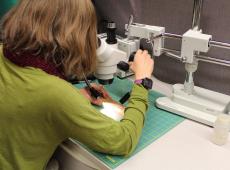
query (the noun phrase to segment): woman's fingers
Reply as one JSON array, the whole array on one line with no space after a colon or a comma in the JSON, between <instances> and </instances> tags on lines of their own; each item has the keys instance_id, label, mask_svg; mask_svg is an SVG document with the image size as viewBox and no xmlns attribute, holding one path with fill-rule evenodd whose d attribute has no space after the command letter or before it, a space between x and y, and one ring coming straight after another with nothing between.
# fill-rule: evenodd
<instances>
[{"instance_id":1,"label":"woman's fingers","mask_svg":"<svg viewBox=\"0 0 230 170\"><path fill-rule=\"evenodd\" d=\"M134 61L130 66L131 70L135 73L135 78L137 79L150 78L152 74L154 67L153 63L154 65L153 58L152 60L150 55L149 55L147 50L141 51L143 50L138 50L136 54L135 55Z\"/></svg>"},{"instance_id":2,"label":"woman's fingers","mask_svg":"<svg viewBox=\"0 0 230 170\"><path fill-rule=\"evenodd\" d=\"M102 98L96 98L98 99L92 98L91 103L98 106L101 106L103 102Z\"/></svg>"},{"instance_id":3,"label":"woman's fingers","mask_svg":"<svg viewBox=\"0 0 230 170\"><path fill-rule=\"evenodd\" d=\"M148 55L148 51L146 50L144 50L142 54L145 56Z\"/></svg>"},{"instance_id":4,"label":"woman's fingers","mask_svg":"<svg viewBox=\"0 0 230 170\"><path fill-rule=\"evenodd\" d=\"M93 83L92 82L91 86L101 93L102 93L103 97L105 98L109 98L110 97L108 93L104 87L104 86Z\"/></svg>"}]
</instances>

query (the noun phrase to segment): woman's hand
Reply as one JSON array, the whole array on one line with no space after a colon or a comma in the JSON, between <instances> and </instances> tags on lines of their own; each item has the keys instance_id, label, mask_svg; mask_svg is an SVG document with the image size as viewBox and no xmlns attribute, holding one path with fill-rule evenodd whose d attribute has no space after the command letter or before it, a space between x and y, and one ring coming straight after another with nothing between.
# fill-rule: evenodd
<instances>
[{"instance_id":1,"label":"woman's hand","mask_svg":"<svg viewBox=\"0 0 230 170\"><path fill-rule=\"evenodd\" d=\"M99 106L103 106L103 109L100 110L100 112L109 117L117 121L119 121L124 117L124 113L125 107L119 103L113 100L108 93L104 88L102 85L95 84L91 84L91 86L101 93L102 93L103 97L98 97L100 98L96 99L90 95L90 91L88 87L86 87L82 89L80 89L80 91L83 95L84 96L93 104Z\"/></svg>"},{"instance_id":2,"label":"woman's hand","mask_svg":"<svg viewBox=\"0 0 230 170\"><path fill-rule=\"evenodd\" d=\"M88 87L86 87L82 89L80 89L80 91L83 95L84 96L93 104L96 105L101 106L104 101L112 101L112 99L109 95L107 91L106 91L102 85L100 85L92 83L91 85L93 88L101 93L102 93L103 97L100 97L96 99L97 98L92 97L90 91Z\"/></svg>"},{"instance_id":3,"label":"woman's hand","mask_svg":"<svg viewBox=\"0 0 230 170\"><path fill-rule=\"evenodd\" d=\"M134 61L130 63L130 67L131 69L135 74L135 79L137 80L147 78L151 78L152 72L153 74L154 66L154 61L148 53L148 51L144 50L145 51L139 50L136 53L135 58L134 56Z\"/></svg>"}]
</instances>

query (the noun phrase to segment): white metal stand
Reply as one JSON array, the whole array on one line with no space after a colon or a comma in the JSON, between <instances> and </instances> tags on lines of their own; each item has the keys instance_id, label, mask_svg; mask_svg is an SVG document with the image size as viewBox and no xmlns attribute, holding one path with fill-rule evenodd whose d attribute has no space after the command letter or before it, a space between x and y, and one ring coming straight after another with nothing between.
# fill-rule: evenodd
<instances>
[{"instance_id":1,"label":"white metal stand","mask_svg":"<svg viewBox=\"0 0 230 170\"><path fill-rule=\"evenodd\" d=\"M198 87L196 87L195 85L193 94L189 95L184 90L184 85L180 84L177 84L173 86L173 95L170 97L162 97L156 100L156 106L164 110L169 111L182 116L202 123L211 126L213 126L216 119L217 115L221 113L230 114L230 110L228 110L228 105L230 101L230 96L229 96L209 90Z\"/></svg>"}]
</instances>

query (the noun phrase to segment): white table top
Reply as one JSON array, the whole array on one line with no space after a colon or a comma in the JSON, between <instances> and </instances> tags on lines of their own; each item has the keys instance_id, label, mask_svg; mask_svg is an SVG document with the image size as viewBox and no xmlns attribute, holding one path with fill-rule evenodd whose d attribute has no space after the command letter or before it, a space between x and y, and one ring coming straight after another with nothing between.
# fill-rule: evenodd
<instances>
[{"instance_id":1,"label":"white table top","mask_svg":"<svg viewBox=\"0 0 230 170\"><path fill-rule=\"evenodd\" d=\"M211 142L211 137L213 132L213 128L204 125L190 120L186 120L180 124L170 131L153 143L140 152L118 167L116 170L138 170L142 169L147 170L154 170L152 169L161 170L230 170L230 136L226 145L222 146L217 146ZM172 86L168 84L161 82L153 77L154 83L154 90L158 91L168 96L172 95Z\"/></svg>"},{"instance_id":2,"label":"white table top","mask_svg":"<svg viewBox=\"0 0 230 170\"><path fill-rule=\"evenodd\" d=\"M223 146L218 146L212 143L210 139L212 135L213 129L204 125L188 120L186 120L153 143L140 152L118 167L116 170L138 170L142 169L146 170L150 170L154 169L159 170L230 170L230 137L227 144Z\"/></svg>"}]
</instances>

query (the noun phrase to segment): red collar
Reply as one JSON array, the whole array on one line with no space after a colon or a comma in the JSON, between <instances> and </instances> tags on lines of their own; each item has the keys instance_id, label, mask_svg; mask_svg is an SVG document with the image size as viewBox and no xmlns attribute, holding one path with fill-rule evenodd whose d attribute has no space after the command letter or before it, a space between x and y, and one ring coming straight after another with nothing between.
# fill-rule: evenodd
<instances>
[{"instance_id":1,"label":"red collar","mask_svg":"<svg viewBox=\"0 0 230 170\"><path fill-rule=\"evenodd\" d=\"M31 67L38 68L42 70L51 75L57 76L58 77L62 79L65 79L65 77L60 68L57 68L54 63L48 62L44 59L40 57L33 55L29 53L25 53L18 55L5 48L3 48L3 52L4 56L8 59L13 63L21 67Z\"/></svg>"}]
</instances>

